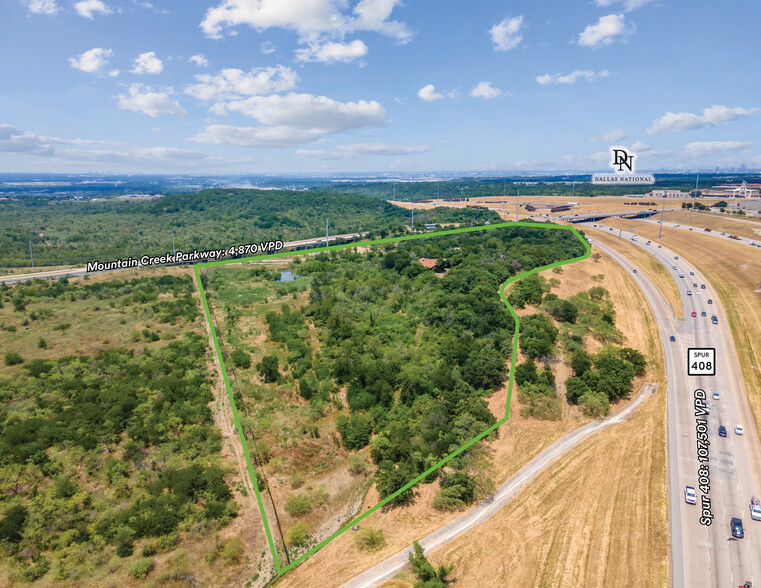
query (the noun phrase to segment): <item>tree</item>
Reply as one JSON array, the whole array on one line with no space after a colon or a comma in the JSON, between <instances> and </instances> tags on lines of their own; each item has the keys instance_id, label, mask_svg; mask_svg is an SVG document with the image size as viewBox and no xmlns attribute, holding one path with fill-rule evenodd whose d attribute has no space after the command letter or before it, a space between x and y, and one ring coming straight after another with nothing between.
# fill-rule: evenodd
<instances>
[{"instance_id":1,"label":"tree","mask_svg":"<svg viewBox=\"0 0 761 588\"><path fill-rule=\"evenodd\" d=\"M277 357L272 355L268 355L263 357L256 367L258 372L263 378L265 383L274 383L278 382L280 377L279 366L279 361Z\"/></svg>"},{"instance_id":2,"label":"tree","mask_svg":"<svg viewBox=\"0 0 761 588\"><path fill-rule=\"evenodd\" d=\"M414 552L409 555L409 561L414 572L420 580L415 583L415 588L444 588L447 584L447 578L451 571L452 567L441 566L436 570L426 557L420 544L416 541L413 545Z\"/></svg>"},{"instance_id":3,"label":"tree","mask_svg":"<svg viewBox=\"0 0 761 588\"><path fill-rule=\"evenodd\" d=\"M286 540L289 544L298 546L304 544L308 537L308 527L303 521L299 521L289 528L286 534Z\"/></svg>"},{"instance_id":4,"label":"tree","mask_svg":"<svg viewBox=\"0 0 761 588\"><path fill-rule=\"evenodd\" d=\"M591 255L592 260L596 263L599 263L600 258L601 260L601 254L598 252L596 252Z\"/></svg>"},{"instance_id":5,"label":"tree","mask_svg":"<svg viewBox=\"0 0 761 588\"><path fill-rule=\"evenodd\" d=\"M231 353L230 358L234 366L244 369L248 369L251 364L251 359L249 354L244 351L240 349L236 349Z\"/></svg>"},{"instance_id":6,"label":"tree","mask_svg":"<svg viewBox=\"0 0 761 588\"><path fill-rule=\"evenodd\" d=\"M21 364L24 361L21 355L17 352L13 351L10 351L5 353L4 361L7 366L12 366Z\"/></svg>"},{"instance_id":7,"label":"tree","mask_svg":"<svg viewBox=\"0 0 761 588\"><path fill-rule=\"evenodd\" d=\"M581 376L592 367L592 357L583 349L577 349L571 356L571 366L576 376Z\"/></svg>"}]
</instances>

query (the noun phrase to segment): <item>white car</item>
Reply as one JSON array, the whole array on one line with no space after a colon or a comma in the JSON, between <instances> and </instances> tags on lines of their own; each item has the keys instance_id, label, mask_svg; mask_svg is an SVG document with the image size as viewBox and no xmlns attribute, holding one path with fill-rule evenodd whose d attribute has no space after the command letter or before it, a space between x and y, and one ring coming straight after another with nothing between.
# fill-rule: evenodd
<instances>
[{"instance_id":1,"label":"white car","mask_svg":"<svg viewBox=\"0 0 761 588\"><path fill-rule=\"evenodd\" d=\"M753 496L750 500L749 507L750 505L750 511L752 520L761 521L761 502L757 497Z\"/></svg>"},{"instance_id":2,"label":"white car","mask_svg":"<svg viewBox=\"0 0 761 588\"><path fill-rule=\"evenodd\" d=\"M712 394L713 399L715 400L719 400L720 396L719 392L718 391L714 391Z\"/></svg>"},{"instance_id":3,"label":"white car","mask_svg":"<svg viewBox=\"0 0 761 588\"><path fill-rule=\"evenodd\" d=\"M686 486L684 491L685 501L688 504L696 504L697 501L694 487Z\"/></svg>"},{"instance_id":4,"label":"white car","mask_svg":"<svg viewBox=\"0 0 761 588\"><path fill-rule=\"evenodd\" d=\"M735 425L735 433L740 436L744 435L743 434L743 428L742 426L738 424L739 425Z\"/></svg>"}]
</instances>

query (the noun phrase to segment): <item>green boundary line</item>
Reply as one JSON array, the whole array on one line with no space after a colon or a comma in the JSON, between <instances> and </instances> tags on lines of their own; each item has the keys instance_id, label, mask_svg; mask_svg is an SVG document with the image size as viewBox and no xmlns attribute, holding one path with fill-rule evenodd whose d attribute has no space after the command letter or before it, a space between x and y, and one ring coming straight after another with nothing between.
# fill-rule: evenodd
<instances>
[{"instance_id":1,"label":"green boundary line","mask_svg":"<svg viewBox=\"0 0 761 588\"><path fill-rule=\"evenodd\" d=\"M276 574L280 576L306 559L337 537L368 516L387 504L400 494L415 485L427 476L504 424L508 420L513 387L515 367L518 350L519 318L508 300L504 290L515 281L548 269L586 259L591 255L591 247L574 227L554 224L527 222L523 221L501 223L493 225L453 229L429 233L341 244L298 251L292 250L237 259L222 260L197 264L193 266L206 316L214 344L244 454L270 548L275 564ZM514 276L504 282L499 289L499 295L514 319L513 344L505 416L478 436L464 444L369 510L358 516L343 527L283 568L280 567L277 550L272 537L253 468L244 434L239 420L237 408L231 388L204 288L198 269L220 265L226 265L279 257L291 257L295 255L390 243L510 227L527 227L571 231L585 247L585 253L578 257L541 266Z\"/></svg>"}]
</instances>

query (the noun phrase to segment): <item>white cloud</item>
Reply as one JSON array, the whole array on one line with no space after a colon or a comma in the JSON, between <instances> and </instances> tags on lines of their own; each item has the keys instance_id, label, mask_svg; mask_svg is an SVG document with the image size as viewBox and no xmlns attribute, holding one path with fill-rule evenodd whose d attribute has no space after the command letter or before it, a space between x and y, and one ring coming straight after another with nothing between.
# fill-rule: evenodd
<instances>
[{"instance_id":1,"label":"white cloud","mask_svg":"<svg viewBox=\"0 0 761 588\"><path fill-rule=\"evenodd\" d=\"M105 5L101 0L83 0L74 3L74 7L77 13L81 16L89 19L93 19L96 12L104 15L112 14L112 10Z\"/></svg>"},{"instance_id":2,"label":"white cloud","mask_svg":"<svg viewBox=\"0 0 761 588\"><path fill-rule=\"evenodd\" d=\"M629 35L633 34L636 30L634 25L627 25L625 14L611 14L600 18L597 23L586 27L583 32L579 34L578 43L581 46L596 49L610 44L618 39L622 39Z\"/></svg>"},{"instance_id":3,"label":"white cloud","mask_svg":"<svg viewBox=\"0 0 761 588\"><path fill-rule=\"evenodd\" d=\"M132 0L135 5L143 7L154 11L160 14L170 14L170 11L163 9L158 9L154 7L154 5L146 0Z\"/></svg>"},{"instance_id":4,"label":"white cloud","mask_svg":"<svg viewBox=\"0 0 761 588\"><path fill-rule=\"evenodd\" d=\"M54 15L60 10L55 0L27 0L26 3L30 13L37 14Z\"/></svg>"},{"instance_id":5,"label":"white cloud","mask_svg":"<svg viewBox=\"0 0 761 588\"><path fill-rule=\"evenodd\" d=\"M381 104L375 101L340 102L323 96L291 93L286 95L254 96L244 100L220 103L215 111L219 113L237 112L256 119L264 127L236 127L225 125L208 125L191 139L196 142L205 142L256 147L276 147L298 145L313 142L328 134L344 132L365 127L378 126L385 120L386 113Z\"/></svg>"},{"instance_id":6,"label":"white cloud","mask_svg":"<svg viewBox=\"0 0 761 588\"><path fill-rule=\"evenodd\" d=\"M492 27L489 31L495 50L502 51L507 51L515 48L522 42L523 38L522 30L523 28L523 15L515 17L508 17Z\"/></svg>"},{"instance_id":7,"label":"white cloud","mask_svg":"<svg viewBox=\"0 0 761 588\"><path fill-rule=\"evenodd\" d=\"M202 54L197 54L190 57L189 61L200 67L207 67L209 64L207 58Z\"/></svg>"},{"instance_id":8,"label":"white cloud","mask_svg":"<svg viewBox=\"0 0 761 588\"><path fill-rule=\"evenodd\" d=\"M197 83L188 87L184 92L201 100L227 100L238 99L244 96L250 96L274 93L293 89L296 85L297 75L291 68L283 66L276 66L252 69L247 73L242 70L230 68L221 70L217 75L203 74L195 76Z\"/></svg>"},{"instance_id":9,"label":"white cloud","mask_svg":"<svg viewBox=\"0 0 761 588\"><path fill-rule=\"evenodd\" d=\"M627 133L622 129L612 129L614 130L607 131L598 137L591 138L590 141L600 141L614 143L622 140L627 137Z\"/></svg>"},{"instance_id":10,"label":"white cloud","mask_svg":"<svg viewBox=\"0 0 761 588\"><path fill-rule=\"evenodd\" d=\"M430 102L440 99L442 99L446 96L435 91L435 87L433 84L429 84L421 88L418 92L418 97L425 101Z\"/></svg>"},{"instance_id":11,"label":"white cloud","mask_svg":"<svg viewBox=\"0 0 761 588\"><path fill-rule=\"evenodd\" d=\"M609 76L609 71L603 70L596 72L592 70L575 70L568 74L545 74L536 77L536 81L541 85L556 84L574 84L578 79L582 78L588 81L592 81Z\"/></svg>"},{"instance_id":12,"label":"white cloud","mask_svg":"<svg viewBox=\"0 0 761 588\"><path fill-rule=\"evenodd\" d=\"M308 43L308 47L304 49L300 49L295 51L297 61L309 62L312 61L326 63L326 64L338 62L349 62L365 55L368 51L367 45L360 40L354 40L349 43L333 42L316 42Z\"/></svg>"},{"instance_id":13,"label":"white cloud","mask_svg":"<svg viewBox=\"0 0 761 588\"><path fill-rule=\"evenodd\" d=\"M479 82L471 91L470 94L473 97L482 97L486 99L490 99L498 97L503 91L492 86L492 82L486 81Z\"/></svg>"},{"instance_id":14,"label":"white cloud","mask_svg":"<svg viewBox=\"0 0 761 588\"><path fill-rule=\"evenodd\" d=\"M322 136L319 132L309 131L279 126L275 127L239 127L227 125L206 125L203 129L188 139L193 142L210 144L260 148L275 148L296 146L316 141Z\"/></svg>"},{"instance_id":15,"label":"white cloud","mask_svg":"<svg viewBox=\"0 0 761 588\"><path fill-rule=\"evenodd\" d=\"M27 131L23 131L14 126L6 124L0 124L0 151L5 152L44 155L52 154L53 150L39 137Z\"/></svg>"},{"instance_id":16,"label":"white cloud","mask_svg":"<svg viewBox=\"0 0 761 588\"><path fill-rule=\"evenodd\" d=\"M132 83L128 90L128 95L121 95L117 96L119 108L143 113L155 118L164 115L169 115L184 116L186 112L177 101L171 98L172 90L171 88L160 91L154 91L152 88L139 83Z\"/></svg>"},{"instance_id":17,"label":"white cloud","mask_svg":"<svg viewBox=\"0 0 761 588\"><path fill-rule=\"evenodd\" d=\"M271 54L275 52L276 52L277 48L270 41L266 41L261 44L261 52L264 54Z\"/></svg>"},{"instance_id":18,"label":"white cloud","mask_svg":"<svg viewBox=\"0 0 761 588\"><path fill-rule=\"evenodd\" d=\"M646 134L652 135L664 132L678 132L696 129L709 125L714 126L735 120L741 117L753 116L761 110L757 108L746 109L741 107L730 108L722 105L714 105L704 109L702 115L683 112L679 113L668 112L663 116L656 120L650 128L646 130Z\"/></svg>"},{"instance_id":19,"label":"white cloud","mask_svg":"<svg viewBox=\"0 0 761 588\"><path fill-rule=\"evenodd\" d=\"M69 58L69 62L72 67L87 73L98 73L108 62L109 57L112 55L112 49L94 48L83 53L75 58Z\"/></svg>"},{"instance_id":20,"label":"white cloud","mask_svg":"<svg viewBox=\"0 0 761 588\"><path fill-rule=\"evenodd\" d=\"M340 36L344 34L359 31L373 31L393 38L400 42L410 41L411 33L403 22L389 20L391 13L401 0L362 0L356 5L351 13L347 12L348 4L345 0L222 0L217 6L208 9L200 27L207 36L218 39L224 30L241 25L247 25L260 31L270 28L280 28L296 31L302 39L314 39L321 35Z\"/></svg>"},{"instance_id":21,"label":"white cloud","mask_svg":"<svg viewBox=\"0 0 761 588\"><path fill-rule=\"evenodd\" d=\"M163 64L161 60L156 57L155 52L151 51L140 54L134 61L135 65L130 72L137 74L159 74L163 69Z\"/></svg>"},{"instance_id":22,"label":"white cloud","mask_svg":"<svg viewBox=\"0 0 761 588\"><path fill-rule=\"evenodd\" d=\"M696 158L715 153L725 151L737 151L746 149L753 144L749 141L708 141L706 142L694 142L687 144L684 150L684 155L692 158Z\"/></svg>"},{"instance_id":23,"label":"white cloud","mask_svg":"<svg viewBox=\"0 0 761 588\"><path fill-rule=\"evenodd\" d=\"M340 160L353 159L362 155L376 155L395 156L422 153L430 150L432 146L426 145L392 145L380 143L362 143L358 144L339 145L333 150L297 150L296 154L312 159L325 160Z\"/></svg>"},{"instance_id":24,"label":"white cloud","mask_svg":"<svg viewBox=\"0 0 761 588\"><path fill-rule=\"evenodd\" d=\"M595 4L600 7L609 7L615 4L622 4L624 9L628 12L635 10L653 1L654 0L595 0Z\"/></svg>"}]
</instances>

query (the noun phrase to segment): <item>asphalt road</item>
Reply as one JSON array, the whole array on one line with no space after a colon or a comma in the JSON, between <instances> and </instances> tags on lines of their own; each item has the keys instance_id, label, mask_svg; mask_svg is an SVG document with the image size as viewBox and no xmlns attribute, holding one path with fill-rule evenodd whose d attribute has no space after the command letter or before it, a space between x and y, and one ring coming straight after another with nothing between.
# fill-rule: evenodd
<instances>
[{"instance_id":1,"label":"asphalt road","mask_svg":"<svg viewBox=\"0 0 761 588\"><path fill-rule=\"evenodd\" d=\"M0 276L0 283L13 283L27 281L38 278L45 279L52 279L64 277L75 277L84 275L88 273L85 267L79 267L61 270L54 270L31 272L23 274ZM324 237L314 238L284 243L284 249L294 249L318 246L326 242ZM328 241L333 241L339 239L353 239L362 235L361 233L353 233L351 234L346 234L330 236ZM106 270L112 272L116 272L123 271L123 269ZM91 273L106 273L104 272L88 272ZM136 269L134 268L124 268L127 269Z\"/></svg>"},{"instance_id":2,"label":"asphalt road","mask_svg":"<svg viewBox=\"0 0 761 588\"><path fill-rule=\"evenodd\" d=\"M647 396L647 392L656 390L650 383L642 387L633 401L622 410L604 419L593 421L570 433L551 445L499 487L491 497L461 515L449 523L419 541L426 553L475 528L493 516L514 498L535 477L565 453L590 435L614 424L624 421L641 403ZM392 578L408 564L408 557L413 551L411 546L385 560L343 584L341 588L368 588L379 584Z\"/></svg>"},{"instance_id":3,"label":"asphalt road","mask_svg":"<svg viewBox=\"0 0 761 588\"><path fill-rule=\"evenodd\" d=\"M692 226L679 223L664 221L663 224L664 227L670 227L685 231L696 231L702 234L718 238L732 241L749 245L753 243L761 244L761 233L757 239L749 239L744 237L740 237L737 239L730 239L730 233L723 234L719 231L705 231L703 227ZM637 219L643 222L647 222L653 224L658 224L659 221L652 219ZM761 225L759 225L758 229L761 229Z\"/></svg>"},{"instance_id":4,"label":"asphalt road","mask_svg":"<svg viewBox=\"0 0 761 588\"><path fill-rule=\"evenodd\" d=\"M726 315L710 284L696 268L672 251L654 241L648 246L645 239L633 243L629 233L628 242L649 252L671 272L679 289L684 309L684 319L679 323L660 294L646 294L653 308L665 342L667 376L669 384L668 399L669 495L672 560L672 587L737 587L748 580L761 582L761 523L750 520L749 499L758 492L757 480L761 479L761 447L748 401ZM702 492L698 483L697 428L694 401L696 389L706 390L711 413L707 417L709 449L710 490L706 493L714 519L710 527L700 524ZM715 348L716 352L716 376L687 376L687 351L689 347ZM729 526L731 517L742 518L746 536L742 539L732 539ZM688 484L696 489L698 505L689 505L684 502L684 489ZM594 239L594 231L589 231L593 244L620 261L624 256ZM718 435L719 425L724 425L728 431L726 439ZM743 425L744 436L735 435L735 424ZM709 317L715 314L720 324L713 325ZM719 393L719 400L712 399L713 391ZM676 336L674 343L667 340L670 335ZM642 281L642 273L638 271L638 281Z\"/></svg>"}]
</instances>

